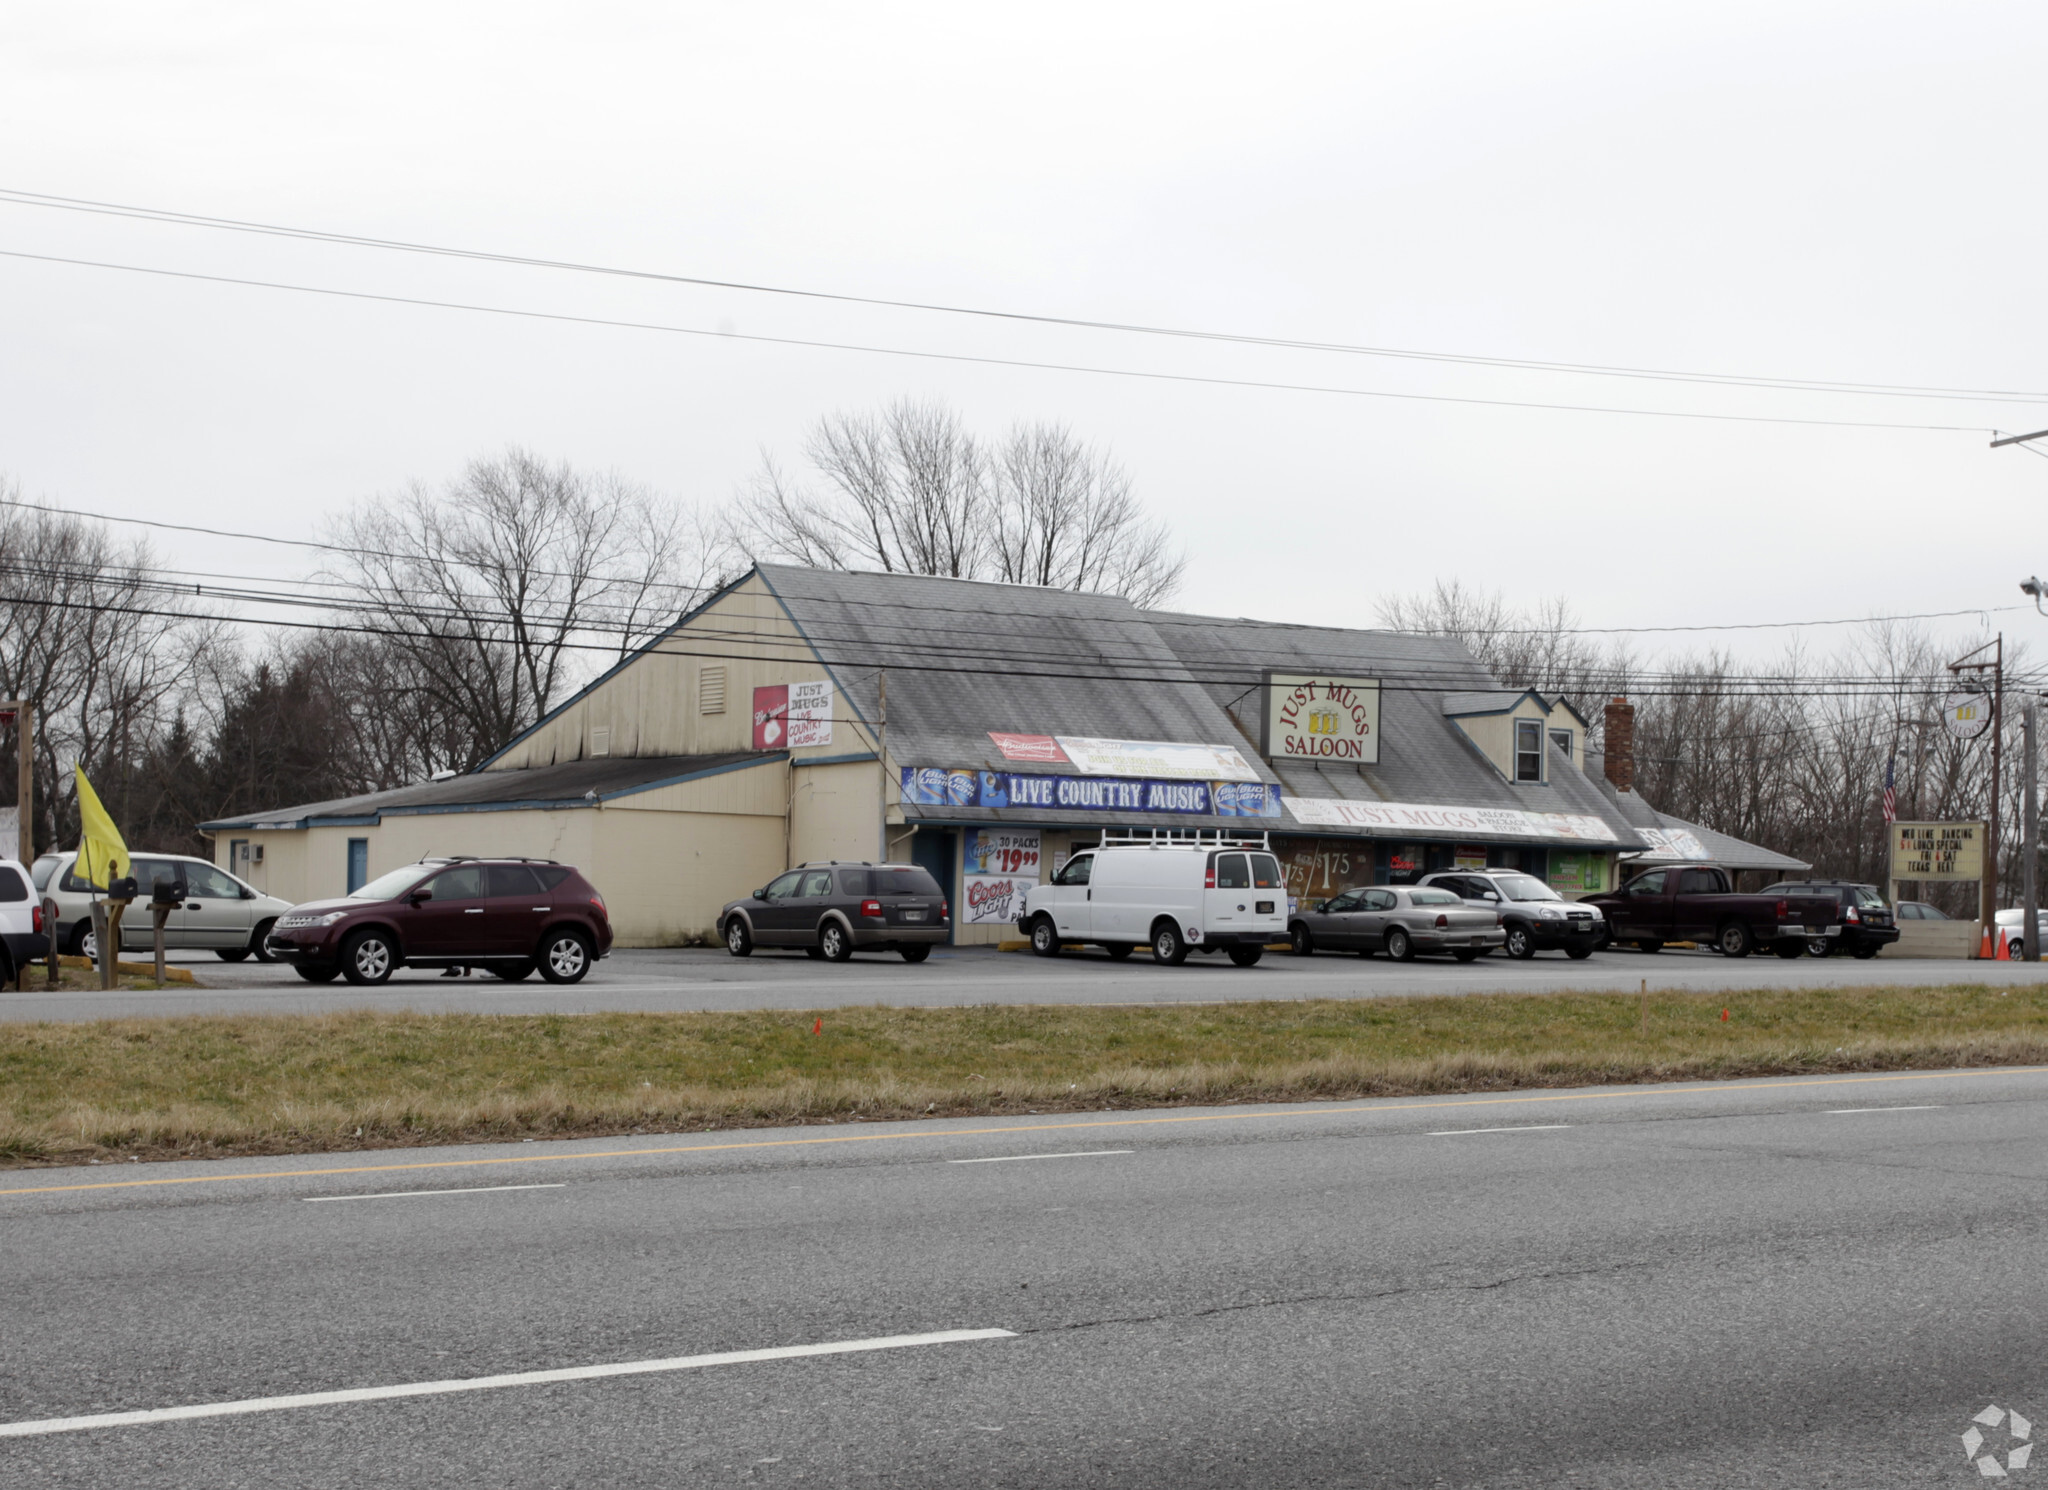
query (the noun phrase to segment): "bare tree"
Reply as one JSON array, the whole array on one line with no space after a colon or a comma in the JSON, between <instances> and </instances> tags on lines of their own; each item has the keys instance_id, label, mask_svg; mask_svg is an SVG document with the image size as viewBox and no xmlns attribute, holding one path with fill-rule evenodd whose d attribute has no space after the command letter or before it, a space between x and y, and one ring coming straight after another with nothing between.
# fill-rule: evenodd
<instances>
[{"instance_id":1,"label":"bare tree","mask_svg":"<svg viewBox=\"0 0 2048 1490\"><path fill-rule=\"evenodd\" d=\"M1147 609L1159 605L1179 587L1186 565L1185 554L1173 548L1166 524L1150 517L1135 497L1127 471L1105 454L1078 441L1065 426L1042 424L1014 427L992 460L997 536L993 557L995 574L1008 582L1119 595Z\"/></svg>"},{"instance_id":2,"label":"bare tree","mask_svg":"<svg viewBox=\"0 0 2048 1490\"><path fill-rule=\"evenodd\" d=\"M179 706L221 645L221 627L191 617L189 604L157 569L147 544L119 545L101 525L37 506L0 506L0 696L30 698L37 706L35 840L44 846L69 840L78 830L71 766L83 763L110 810L130 823L148 815L148 792L135 767L177 717ZM12 783L17 745L11 734L0 745L5 780ZM21 500L13 486L0 486L10 503Z\"/></svg>"},{"instance_id":3,"label":"bare tree","mask_svg":"<svg viewBox=\"0 0 2048 1490\"><path fill-rule=\"evenodd\" d=\"M1128 475L1107 456L1080 443L1059 425L1020 426L992 451L964 429L956 414L940 405L904 400L875 415L838 414L820 421L805 444L806 456L826 485L822 491L801 486L770 458L734 505L730 526L735 547L755 556L821 567L989 579L1122 595L1141 605L1158 605L1178 587L1185 566L1164 525L1148 517L1134 495Z\"/></svg>"},{"instance_id":4,"label":"bare tree","mask_svg":"<svg viewBox=\"0 0 2048 1490\"><path fill-rule=\"evenodd\" d=\"M695 540L691 520L614 476L585 474L514 448L497 458L477 460L438 493L416 484L394 498L362 509L337 524L333 541L349 550L332 571L359 591L359 612L381 628L402 665L380 660L375 666L404 676L399 695L433 703L408 747L457 770L471 766L538 718L588 673L589 648L600 644L623 656L668 625L713 582L711 545ZM463 737L457 742L433 722L460 719Z\"/></svg>"}]
</instances>

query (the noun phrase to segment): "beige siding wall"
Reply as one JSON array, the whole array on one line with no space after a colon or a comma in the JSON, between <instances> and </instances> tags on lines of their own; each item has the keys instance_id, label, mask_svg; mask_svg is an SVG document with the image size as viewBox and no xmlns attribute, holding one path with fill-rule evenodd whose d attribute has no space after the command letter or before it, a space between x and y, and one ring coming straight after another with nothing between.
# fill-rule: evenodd
<instances>
[{"instance_id":1,"label":"beige siding wall","mask_svg":"<svg viewBox=\"0 0 2048 1490\"><path fill-rule=\"evenodd\" d=\"M1530 699L1526 698L1509 713L1463 717L1453 721L1508 780L1514 780L1513 744L1515 719L1531 719L1548 725L1551 715ZM1544 769L1548 770L1548 754L1546 748ZM1569 715L1559 723L1569 722Z\"/></svg>"},{"instance_id":2,"label":"beige siding wall","mask_svg":"<svg viewBox=\"0 0 2048 1490\"><path fill-rule=\"evenodd\" d=\"M759 686L825 679L829 676L758 574L712 605L683 628L509 749L491 769L521 769L589 759L595 753L618 757L715 754L752 749L751 692ZM875 745L843 696L835 693L833 743L799 752L799 759L873 751ZM702 713L699 694L707 667L724 670L724 707L720 713ZM594 729L604 747L593 752Z\"/></svg>"},{"instance_id":3,"label":"beige siding wall","mask_svg":"<svg viewBox=\"0 0 2048 1490\"><path fill-rule=\"evenodd\" d=\"M429 856L456 855L545 857L577 866L604 895L619 945L673 945L713 934L718 908L758 886L784 866L784 767L766 763L616 800L601 807L386 816L380 825L223 833L216 841L216 856L227 869L231 842L243 838L264 848L264 863L250 866L246 877L259 889L296 903L346 894L347 840L367 839L369 878Z\"/></svg>"},{"instance_id":4,"label":"beige siding wall","mask_svg":"<svg viewBox=\"0 0 2048 1490\"><path fill-rule=\"evenodd\" d=\"M799 761L794 771L790 824L790 863L818 860L875 860L881 853L881 779L878 765L871 761L809 767Z\"/></svg>"}]
</instances>

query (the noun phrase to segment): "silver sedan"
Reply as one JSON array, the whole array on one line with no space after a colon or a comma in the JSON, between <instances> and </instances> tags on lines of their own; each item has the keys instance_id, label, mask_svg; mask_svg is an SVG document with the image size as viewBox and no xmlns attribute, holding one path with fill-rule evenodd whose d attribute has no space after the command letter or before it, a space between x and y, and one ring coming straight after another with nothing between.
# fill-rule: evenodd
<instances>
[{"instance_id":1,"label":"silver sedan","mask_svg":"<svg viewBox=\"0 0 2048 1490\"><path fill-rule=\"evenodd\" d=\"M1359 887L1303 908L1290 921L1291 951L1300 956L1322 950L1353 951L1365 957L1383 950L1396 961L1408 961L1419 953L1448 953L1463 963L1502 946L1506 936L1497 911L1473 908L1449 891L1426 886Z\"/></svg>"}]
</instances>

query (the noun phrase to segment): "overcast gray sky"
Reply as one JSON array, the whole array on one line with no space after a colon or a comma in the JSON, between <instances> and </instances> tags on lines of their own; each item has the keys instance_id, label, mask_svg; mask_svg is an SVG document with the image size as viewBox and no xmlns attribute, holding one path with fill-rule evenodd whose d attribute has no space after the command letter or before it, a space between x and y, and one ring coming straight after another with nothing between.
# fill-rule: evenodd
<instances>
[{"instance_id":1,"label":"overcast gray sky","mask_svg":"<svg viewBox=\"0 0 2048 1490\"><path fill-rule=\"evenodd\" d=\"M375 235L841 292L1313 340L1578 363L2048 393L2041 158L2048 93L2048 6L1986 3L1131 5L209 5L0 4L0 187ZM510 442L639 479L684 501L722 501L768 449L791 455L817 415L913 395L949 399L978 427L1053 418L1113 448L1192 551L1187 609L1369 625L1375 597L1452 575L1526 599L1564 593L1591 624L1699 623L2010 605L2048 554L2038 542L2048 460L1986 448L1986 430L2048 427L2048 401L2027 405L1712 388L1054 329L285 242L0 205L0 249L807 340L1395 393L1964 427L1963 432L1754 424L1485 407L946 363L342 300L0 258L0 464L30 495L81 508L299 536L341 508ZM189 567L284 575L302 566L288 551L162 535L159 551Z\"/></svg>"}]
</instances>

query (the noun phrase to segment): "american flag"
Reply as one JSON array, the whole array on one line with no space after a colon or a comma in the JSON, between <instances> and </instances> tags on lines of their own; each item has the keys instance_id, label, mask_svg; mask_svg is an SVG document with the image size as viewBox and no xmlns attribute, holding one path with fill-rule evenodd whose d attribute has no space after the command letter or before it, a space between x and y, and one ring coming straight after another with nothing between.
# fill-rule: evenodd
<instances>
[{"instance_id":1,"label":"american flag","mask_svg":"<svg viewBox=\"0 0 2048 1490\"><path fill-rule=\"evenodd\" d=\"M1883 817L1888 826L1896 822L1896 813L1895 756L1888 758L1882 798Z\"/></svg>"}]
</instances>

